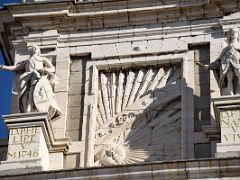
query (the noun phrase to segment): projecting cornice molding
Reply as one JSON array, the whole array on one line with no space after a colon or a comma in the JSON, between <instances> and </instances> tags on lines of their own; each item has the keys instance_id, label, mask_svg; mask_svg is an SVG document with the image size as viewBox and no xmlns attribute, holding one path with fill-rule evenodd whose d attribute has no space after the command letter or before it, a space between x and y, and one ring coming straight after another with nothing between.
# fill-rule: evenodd
<instances>
[{"instance_id":1,"label":"projecting cornice molding","mask_svg":"<svg viewBox=\"0 0 240 180\"><path fill-rule=\"evenodd\" d=\"M66 32L59 33L59 46L64 46L64 43L68 43L75 42L74 46L79 45L87 45L96 44L97 40L103 44L108 43L111 38L111 42L116 41L114 42L119 42L123 41L125 42L134 40L139 41L146 39L146 34L148 40L161 39L165 39L179 37L179 33L185 36L205 34L211 32L212 28L220 28L219 21L216 17L215 19L198 21L188 21L173 23L158 24L152 25L134 26L136 27L131 29L129 28L114 28L110 30L112 31L103 32L103 30L88 31L82 32L78 32L80 33L74 32L70 33Z\"/></svg>"},{"instance_id":2,"label":"projecting cornice molding","mask_svg":"<svg viewBox=\"0 0 240 180\"><path fill-rule=\"evenodd\" d=\"M169 0L165 2L161 1L162 2L155 2L141 1L141 7L139 7L139 2L133 1L128 1L113 1L103 2L105 1L97 2L79 3L75 4L74 1L63 2L45 3L23 4L20 6L9 6L10 11L11 10L13 17L21 17L21 18L37 16L48 16L65 15L75 17L87 17L91 16L92 17L106 15L111 15L129 13L137 13L145 11L147 12L154 11L165 11L177 9L182 8L192 8L200 6L208 5L210 4L209 0L193 1L190 2L186 0L179 2ZM24 8L21 7L24 6Z\"/></svg>"},{"instance_id":3,"label":"projecting cornice molding","mask_svg":"<svg viewBox=\"0 0 240 180\"><path fill-rule=\"evenodd\" d=\"M50 48L55 49L57 45L57 40L58 42L59 35L56 29L55 30L53 29L54 30L38 31L30 32L28 36L23 37L23 41L26 42L27 46L28 47L34 45L38 45L46 48Z\"/></svg>"},{"instance_id":4,"label":"projecting cornice molding","mask_svg":"<svg viewBox=\"0 0 240 180\"><path fill-rule=\"evenodd\" d=\"M37 4L39 3L28 4L16 5L8 6L8 8L11 12L13 17L16 18L21 18L32 17L30 18L37 17L47 17L60 16L68 14L69 10L68 9L70 4L71 7L72 3L70 2L62 3L58 3L54 2L56 3L51 3Z\"/></svg>"},{"instance_id":5,"label":"projecting cornice molding","mask_svg":"<svg viewBox=\"0 0 240 180\"><path fill-rule=\"evenodd\" d=\"M226 0L217 0L213 1L205 0L199 1L195 0L190 2L186 0L176 3L176 1L157 2L141 1L141 8L138 1L110 1L75 3L75 1L56 2L52 3L49 2L41 3L14 5L7 6L4 11L9 11L13 21L4 23L5 29L1 29L2 35L1 44L8 64L13 64L15 59L14 54L16 43L22 42L26 44L25 48L30 45L36 44L44 48L56 49L58 47L64 47L85 46L102 44L106 44L110 42L124 42L140 41L144 39L151 40L175 38L180 36L191 36L212 33L212 29L221 29L222 22L226 21L230 22L229 20L224 20L223 15L232 12L236 12L238 8L237 2L230 3ZM233 18L232 23L237 23L237 18ZM43 33L55 30L54 34ZM219 24L219 18L223 19ZM33 36L34 32L38 36Z\"/></svg>"},{"instance_id":6,"label":"projecting cornice molding","mask_svg":"<svg viewBox=\"0 0 240 180\"><path fill-rule=\"evenodd\" d=\"M127 13L137 13L145 11L145 12L156 11L163 11L170 10L178 8L186 8L198 6L201 6L209 4L209 0L203 0L201 1L194 1L190 2L186 1L182 1L178 3L169 1L169 4L165 4L162 2L149 3L145 2L141 2L142 7L138 7L132 3L131 5L131 1L127 1L130 3L128 4L126 0L119 3L114 2L118 5L113 5L111 9L111 7L104 6L104 4L101 4L100 8L93 8L97 11L91 12L83 12L79 11L75 8L70 11L69 12L68 16L79 17L87 17L92 16L90 17L96 16L109 15L113 15L117 14L119 15ZM119 8L120 6L121 4L123 8Z\"/></svg>"},{"instance_id":7,"label":"projecting cornice molding","mask_svg":"<svg viewBox=\"0 0 240 180\"><path fill-rule=\"evenodd\" d=\"M221 19L219 21L221 25L223 30L226 31L232 28L236 27L240 27L240 12L236 12L224 17Z\"/></svg>"},{"instance_id":8,"label":"projecting cornice molding","mask_svg":"<svg viewBox=\"0 0 240 180\"><path fill-rule=\"evenodd\" d=\"M68 138L56 139L54 136L54 134L50 123L49 122L47 113L23 113L21 114L17 114L7 115L3 116L5 122L8 128L20 128L29 127L31 126L36 127L38 126L42 128L43 132L46 141L47 147L48 145L49 152L61 152L65 153L68 151L69 147L70 139Z\"/></svg>"}]
</instances>

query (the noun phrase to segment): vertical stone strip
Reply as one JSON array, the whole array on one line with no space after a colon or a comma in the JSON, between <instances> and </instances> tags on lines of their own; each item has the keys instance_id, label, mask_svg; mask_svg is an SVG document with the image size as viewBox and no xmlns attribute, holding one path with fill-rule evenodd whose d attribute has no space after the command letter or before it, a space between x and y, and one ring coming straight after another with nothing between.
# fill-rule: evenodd
<instances>
[{"instance_id":1,"label":"vertical stone strip","mask_svg":"<svg viewBox=\"0 0 240 180\"><path fill-rule=\"evenodd\" d=\"M95 138L95 131L97 114L97 110L98 90L98 70L96 66L93 66L91 62L87 62L87 67L86 76L85 87L84 108L83 118L82 133L82 141L86 143L85 144L84 163L80 164L80 166L88 167L90 166L94 166L94 146L93 146Z\"/></svg>"},{"instance_id":2,"label":"vertical stone strip","mask_svg":"<svg viewBox=\"0 0 240 180\"><path fill-rule=\"evenodd\" d=\"M57 52L56 65L56 77L57 75L59 81L54 90L58 104L62 111L62 117L54 121L52 121L52 125L55 137L57 138L61 138L65 137L66 126L67 116L68 95L69 82L70 62L70 58L69 49L67 48L58 48Z\"/></svg>"},{"instance_id":3,"label":"vertical stone strip","mask_svg":"<svg viewBox=\"0 0 240 180\"><path fill-rule=\"evenodd\" d=\"M182 94L182 158L184 159L189 158L193 158L194 156L194 144L193 140L194 132L194 120L193 122L194 116L194 98L193 94L194 78L194 51L188 51L188 52L183 60L182 65L183 73Z\"/></svg>"}]
</instances>

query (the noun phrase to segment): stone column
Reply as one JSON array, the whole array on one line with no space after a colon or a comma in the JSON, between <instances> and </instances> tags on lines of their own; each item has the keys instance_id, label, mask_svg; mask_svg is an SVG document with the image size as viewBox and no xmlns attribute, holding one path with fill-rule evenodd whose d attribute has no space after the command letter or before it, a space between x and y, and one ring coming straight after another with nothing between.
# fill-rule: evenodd
<instances>
[{"instance_id":1,"label":"stone column","mask_svg":"<svg viewBox=\"0 0 240 180\"><path fill-rule=\"evenodd\" d=\"M213 100L214 106L216 119L218 124L221 131L221 143L217 144L216 152L215 156L220 158L231 157L240 157L240 96L221 96L223 97L215 98Z\"/></svg>"}]
</instances>

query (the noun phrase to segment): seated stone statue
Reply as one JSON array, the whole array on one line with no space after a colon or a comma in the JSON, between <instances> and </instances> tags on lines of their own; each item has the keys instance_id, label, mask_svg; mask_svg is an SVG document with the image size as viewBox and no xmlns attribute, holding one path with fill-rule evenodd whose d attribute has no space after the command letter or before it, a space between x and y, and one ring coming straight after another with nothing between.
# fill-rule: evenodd
<instances>
[{"instance_id":1,"label":"seated stone statue","mask_svg":"<svg viewBox=\"0 0 240 180\"><path fill-rule=\"evenodd\" d=\"M239 33L238 29L237 28L235 29L230 29L230 32L229 45L223 49L219 57L213 62L209 65L203 65L200 63L196 63L201 66L208 70L213 70L217 78L219 86L221 91L221 95L231 95L240 94L240 54L239 49L240 51L240 46L238 41Z\"/></svg>"},{"instance_id":2,"label":"seated stone statue","mask_svg":"<svg viewBox=\"0 0 240 180\"><path fill-rule=\"evenodd\" d=\"M48 112L51 119L60 116L61 112L56 102L55 97L53 91L53 87L56 81L56 77L54 73L55 72L55 68L50 61L46 58L40 56L40 48L34 44L33 46L29 48L30 57L26 60L19 63L13 66L8 66L0 65L0 70L8 70L14 72L14 84L18 94L18 98L19 108L20 112L24 113L29 112Z\"/></svg>"}]
</instances>

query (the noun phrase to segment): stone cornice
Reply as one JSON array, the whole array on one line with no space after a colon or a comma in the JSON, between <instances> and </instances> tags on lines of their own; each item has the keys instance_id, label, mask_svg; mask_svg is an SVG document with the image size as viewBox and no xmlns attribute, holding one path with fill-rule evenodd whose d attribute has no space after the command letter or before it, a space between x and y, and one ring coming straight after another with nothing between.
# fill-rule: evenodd
<instances>
[{"instance_id":1,"label":"stone cornice","mask_svg":"<svg viewBox=\"0 0 240 180\"><path fill-rule=\"evenodd\" d=\"M134 5L130 6L123 3L123 8L121 9L114 8L114 6L113 4L113 8L109 10L103 6L99 9L101 10L96 9L96 11L92 12L78 12L76 9L78 8L73 9L73 11L68 13L68 16L79 17L87 17L91 16L92 17L97 16L112 15L117 14L119 15L127 13L137 13L145 11L166 11L170 9L195 7L196 6L201 6L209 4L209 1L208 0L204 0L200 1L186 2L182 1L179 3L174 2L170 4L163 4L162 2L158 2L146 4L145 8L143 3L143 7L134 7Z\"/></svg>"},{"instance_id":2,"label":"stone cornice","mask_svg":"<svg viewBox=\"0 0 240 180\"><path fill-rule=\"evenodd\" d=\"M65 15L67 14L69 10L68 9L69 3L65 3L61 2L63 3L57 3L39 4L24 4L16 6L8 6L8 8L12 14L13 17L16 18L20 18L32 17L30 18L37 17L44 17ZM70 4L72 5L71 1Z\"/></svg>"},{"instance_id":3,"label":"stone cornice","mask_svg":"<svg viewBox=\"0 0 240 180\"><path fill-rule=\"evenodd\" d=\"M42 3L11 5L7 7L11 12L13 17L23 18L30 17L51 17L55 16L64 15L71 17L80 18L89 17L93 18L94 17L98 18L100 16L118 16L122 14L146 12L158 12L164 11L164 12L177 10L181 9L198 8L196 7L202 8L208 6L212 6L213 4L216 8L215 1L203 0L199 1L195 0L190 2L185 0L179 2L173 1L159 2L155 2L141 1L141 6L139 6L139 2L135 1L130 1L125 0L121 1L115 1L79 3L75 4L74 1L47 3ZM221 2L224 3L224 1Z\"/></svg>"},{"instance_id":4,"label":"stone cornice","mask_svg":"<svg viewBox=\"0 0 240 180\"><path fill-rule=\"evenodd\" d=\"M97 42L105 43L103 42L109 43L107 42L110 38L112 42L116 43L121 42L121 39L124 39L124 42L130 42L135 39L137 41L146 40L146 34L147 36L147 40L162 39L173 38L178 37L182 32L182 35L187 36L201 34L206 34L207 29L210 33L212 28L220 28L219 21L218 19L213 19L211 20L207 20L187 22L171 23L165 24L165 27L162 26L162 24L158 25L135 26L135 29L123 28L114 28L111 32L107 33L103 33L102 30L90 31L81 32L77 33L72 32L71 34L67 33L68 32L59 33L59 37L58 41L60 47L64 45L65 41L67 43L78 42L78 44L74 44L73 46L79 45L83 46L84 45L91 45L98 44Z\"/></svg>"},{"instance_id":5,"label":"stone cornice","mask_svg":"<svg viewBox=\"0 0 240 180\"><path fill-rule=\"evenodd\" d=\"M41 172L33 172L29 168L28 172L20 173L16 175L10 175L0 178L4 180L13 179L25 179L29 178L33 179L37 179L40 177L43 179L47 179L51 178L58 179L98 179L102 180L123 179L159 179L161 176L164 179L200 179L207 178L205 179L218 178L235 178L239 176L240 168L239 162L240 158L226 158L220 159L214 158L209 158L205 159L186 160L174 161L161 162L147 163L138 164L130 165L124 165L109 167L103 167L85 168L65 170Z\"/></svg>"},{"instance_id":6,"label":"stone cornice","mask_svg":"<svg viewBox=\"0 0 240 180\"><path fill-rule=\"evenodd\" d=\"M141 6L139 6L139 2L122 0L123 1L115 1L79 3L72 1L50 3L42 3L14 5L10 5L4 8L9 10L14 21L10 23L5 23L6 30L1 30L4 37L1 41L8 64L13 64L14 60L14 53L13 41L25 38L26 42L43 42L52 41L46 46L55 46L64 47L68 45L72 46L94 44L92 40L102 41L103 43L109 39L120 41L119 39L126 39L130 38L139 40L145 37L152 39L157 39L175 37L180 33L184 36L194 35L205 32L211 32L211 28L218 28L221 26L218 20L223 17L223 14L237 11L231 7L237 3L237 1L217 0L210 1L206 0L199 1L195 0L190 2L186 1L181 1L177 4L176 1L167 1L163 3L156 2L154 3L146 0L141 1ZM38 39L29 36L29 32L46 31L54 29L60 34L53 37L44 37L44 35ZM80 34L75 37L67 36L63 34L73 33ZM108 29L113 30L113 34L107 33ZM115 34L113 28L120 29Z\"/></svg>"}]
</instances>

